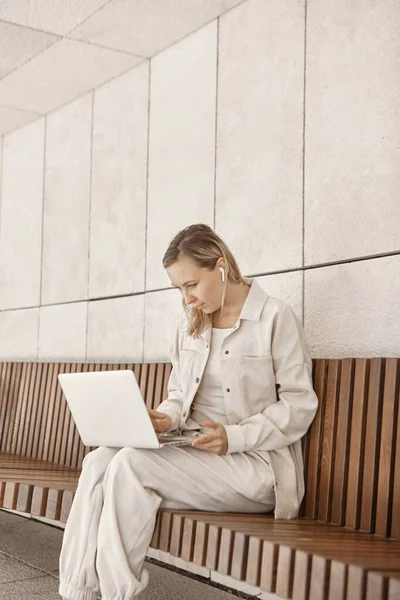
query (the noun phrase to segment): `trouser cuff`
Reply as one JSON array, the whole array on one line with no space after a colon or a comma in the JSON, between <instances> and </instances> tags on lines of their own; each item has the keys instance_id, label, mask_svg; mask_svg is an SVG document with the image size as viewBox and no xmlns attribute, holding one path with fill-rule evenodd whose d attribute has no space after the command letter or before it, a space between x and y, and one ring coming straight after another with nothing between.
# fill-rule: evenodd
<instances>
[{"instance_id":1,"label":"trouser cuff","mask_svg":"<svg viewBox=\"0 0 400 600\"><path fill-rule=\"evenodd\" d=\"M70 582L64 581L60 581L59 590L59 594L64 598L68 600L97 600L98 595L98 591L92 589L86 588L80 588Z\"/></svg>"},{"instance_id":2,"label":"trouser cuff","mask_svg":"<svg viewBox=\"0 0 400 600\"><path fill-rule=\"evenodd\" d=\"M143 569L142 574L137 586L134 591L126 591L121 596L121 592L116 591L115 593L110 596L103 595L101 596L102 600L131 600L135 597L141 594L148 584L149 580L149 574L147 569Z\"/></svg>"}]
</instances>

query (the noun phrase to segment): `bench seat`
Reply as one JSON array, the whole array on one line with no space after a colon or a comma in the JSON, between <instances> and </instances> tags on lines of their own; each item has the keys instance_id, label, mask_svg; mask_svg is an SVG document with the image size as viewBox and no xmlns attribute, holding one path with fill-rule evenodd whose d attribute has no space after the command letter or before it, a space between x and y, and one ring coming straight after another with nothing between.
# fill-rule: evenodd
<instances>
[{"instance_id":1,"label":"bench seat","mask_svg":"<svg viewBox=\"0 0 400 600\"><path fill-rule=\"evenodd\" d=\"M56 464L46 461L24 457L4 452L0 452L0 482L16 482L36 485L40 483L49 484L53 487L60 489L66 489L75 491L81 470L76 468Z\"/></svg>"},{"instance_id":2,"label":"bench seat","mask_svg":"<svg viewBox=\"0 0 400 600\"><path fill-rule=\"evenodd\" d=\"M48 461L29 458L6 452L0 452L0 507L50 519L66 523L81 470L76 468L55 464Z\"/></svg>"},{"instance_id":3,"label":"bench seat","mask_svg":"<svg viewBox=\"0 0 400 600\"><path fill-rule=\"evenodd\" d=\"M273 515L261 515L164 510L159 511L151 546L155 549L286 598L298 600L400 600L400 359L392 358L355 359L313 359L313 383L320 402L316 418L302 442L305 468L306 494L297 520L274 520ZM58 373L132 368L148 408L156 408L166 395L171 364L0 363L0 506L66 523L73 500L84 456L94 448L83 447L57 380Z\"/></svg>"},{"instance_id":4,"label":"bench seat","mask_svg":"<svg viewBox=\"0 0 400 600\"><path fill-rule=\"evenodd\" d=\"M159 512L151 546L187 561L277 594L283 598L304 599L366 598L365 587L369 579L371 600L388 600L395 597L394 593L388 596L390 587L398 591L400 587L400 541L383 538L310 519L275 520L272 515L252 515L244 513L209 513L201 511L183 511L164 509ZM69 512L80 474L80 469L0 452L1 506L65 522Z\"/></svg>"},{"instance_id":5,"label":"bench seat","mask_svg":"<svg viewBox=\"0 0 400 600\"><path fill-rule=\"evenodd\" d=\"M218 514L193 511L177 511L164 509L160 512L151 546L198 565L256 586L285 598L308 600L329 598L333 600L365 598L366 575L375 571L387 584L392 581L392 589L399 589L400 583L400 541L384 539L379 539L374 535L351 531L343 527L302 518L286 521L274 519L272 515L254 515L235 513ZM371 600L387 599L382 590L382 596L371 595Z\"/></svg>"}]
</instances>

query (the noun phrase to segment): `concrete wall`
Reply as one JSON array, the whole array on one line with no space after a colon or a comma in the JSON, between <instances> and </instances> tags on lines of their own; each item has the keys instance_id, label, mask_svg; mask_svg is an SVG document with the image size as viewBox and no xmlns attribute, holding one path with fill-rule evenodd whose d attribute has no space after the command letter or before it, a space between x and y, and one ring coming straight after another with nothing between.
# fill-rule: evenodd
<instances>
[{"instance_id":1,"label":"concrete wall","mask_svg":"<svg viewBox=\"0 0 400 600\"><path fill-rule=\"evenodd\" d=\"M380 1L322 0L249 0L127 73L41 119L5 136L1 141L0 252L0 360L77 360L144 361L167 360L171 333L180 308L180 292L171 288L160 261L172 236L181 228L196 221L213 225L231 247L245 275L256 275L265 290L289 303L304 321L308 341L314 357L369 356L400 356L400 72L398 68L400 4Z\"/></svg>"}]
</instances>

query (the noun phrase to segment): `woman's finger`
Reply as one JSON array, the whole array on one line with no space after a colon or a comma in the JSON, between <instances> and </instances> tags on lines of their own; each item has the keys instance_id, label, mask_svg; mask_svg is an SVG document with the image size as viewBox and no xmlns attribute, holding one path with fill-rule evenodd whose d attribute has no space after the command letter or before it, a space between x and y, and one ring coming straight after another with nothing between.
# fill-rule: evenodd
<instances>
[{"instance_id":1,"label":"woman's finger","mask_svg":"<svg viewBox=\"0 0 400 600\"><path fill-rule=\"evenodd\" d=\"M158 413L158 412L154 410L150 413L149 411L150 418L153 422L154 421L158 422L165 421L165 419L169 419L169 416L165 414L161 413Z\"/></svg>"},{"instance_id":2,"label":"woman's finger","mask_svg":"<svg viewBox=\"0 0 400 600\"><path fill-rule=\"evenodd\" d=\"M196 437L197 438L193 441L197 443L195 445L208 443L218 437L218 434L212 433L209 434L206 434Z\"/></svg>"},{"instance_id":3,"label":"woman's finger","mask_svg":"<svg viewBox=\"0 0 400 600\"><path fill-rule=\"evenodd\" d=\"M203 425L207 427L211 428L215 430L216 429L220 426L220 423L211 421L204 421Z\"/></svg>"},{"instance_id":4,"label":"woman's finger","mask_svg":"<svg viewBox=\"0 0 400 600\"><path fill-rule=\"evenodd\" d=\"M148 409L149 414L151 418L158 419L163 419L169 416L164 413L162 413L152 409Z\"/></svg>"},{"instance_id":5,"label":"woman's finger","mask_svg":"<svg viewBox=\"0 0 400 600\"><path fill-rule=\"evenodd\" d=\"M201 451L219 454L221 452L222 448L223 447L219 444L215 445L210 445L200 446L196 446L196 450L197 449Z\"/></svg>"},{"instance_id":6,"label":"woman's finger","mask_svg":"<svg viewBox=\"0 0 400 600\"><path fill-rule=\"evenodd\" d=\"M192 446L193 446L200 449L205 448L221 446L222 444L222 439L218 438L215 438L207 440L200 441L200 438L198 438L192 442Z\"/></svg>"}]
</instances>

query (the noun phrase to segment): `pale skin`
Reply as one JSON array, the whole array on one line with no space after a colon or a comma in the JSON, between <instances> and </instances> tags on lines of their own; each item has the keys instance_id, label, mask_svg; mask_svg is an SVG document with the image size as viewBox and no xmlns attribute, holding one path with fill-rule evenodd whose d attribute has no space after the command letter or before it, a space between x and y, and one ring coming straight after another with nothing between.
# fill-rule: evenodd
<instances>
[{"instance_id":1,"label":"pale skin","mask_svg":"<svg viewBox=\"0 0 400 600\"><path fill-rule=\"evenodd\" d=\"M172 285L180 290L185 303L208 314L212 314L213 327L220 328L230 328L236 323L248 294L250 287L243 283L237 283L230 281L224 259L221 257L213 270L199 267L187 257L182 257L166 269ZM205 451L220 455L226 454L228 450L228 441L225 426L220 422L206 421L201 424L213 431L209 433L201 435L191 442L192 447ZM155 430L160 433L168 430L172 425L172 420L168 415L149 408L149 414ZM225 271L226 288L223 313L221 316L221 304L224 285L219 267L223 267Z\"/></svg>"}]
</instances>

